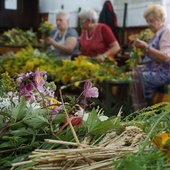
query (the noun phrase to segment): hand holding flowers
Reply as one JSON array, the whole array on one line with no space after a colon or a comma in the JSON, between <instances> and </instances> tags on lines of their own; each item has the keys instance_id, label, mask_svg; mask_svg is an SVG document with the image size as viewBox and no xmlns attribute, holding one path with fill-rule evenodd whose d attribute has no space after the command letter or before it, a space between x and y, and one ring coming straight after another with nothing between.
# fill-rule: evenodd
<instances>
[{"instance_id":1,"label":"hand holding flowers","mask_svg":"<svg viewBox=\"0 0 170 170\"><path fill-rule=\"evenodd\" d=\"M44 21L40 24L39 31L41 31L43 35L43 36L47 37L50 36L51 32L55 29L54 28L50 22L48 21Z\"/></svg>"},{"instance_id":2,"label":"hand holding flowers","mask_svg":"<svg viewBox=\"0 0 170 170\"><path fill-rule=\"evenodd\" d=\"M142 31L138 34L132 35L129 37L130 42L131 40L132 45L132 49L130 53L130 57L126 62L129 66L131 68L135 67L137 63L138 63L142 56L143 58L144 54L144 51L148 45L149 40L152 38L153 34L153 33L150 29L146 29Z\"/></svg>"}]
</instances>

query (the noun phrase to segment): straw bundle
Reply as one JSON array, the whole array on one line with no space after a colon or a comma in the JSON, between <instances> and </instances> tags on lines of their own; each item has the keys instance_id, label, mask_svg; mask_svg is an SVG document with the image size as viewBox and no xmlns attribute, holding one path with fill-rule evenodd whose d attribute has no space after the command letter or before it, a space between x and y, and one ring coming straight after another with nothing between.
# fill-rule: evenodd
<instances>
[{"instance_id":1,"label":"straw bundle","mask_svg":"<svg viewBox=\"0 0 170 170\"><path fill-rule=\"evenodd\" d=\"M98 146L95 146L78 143L63 141L46 139L45 141L48 143L61 144L66 145L77 146L77 148L71 149L63 149L49 150L35 149L29 157L30 160L28 161L18 163L14 163L12 169L14 169L19 166L23 165L30 164L30 167L25 170L60 170L86 170L84 169L93 170L109 170L114 169L112 163L113 161L121 158L125 154L129 152L138 152L138 144L141 139L144 138L144 135L140 129L136 127L128 127L121 135L117 136L112 132L108 133L99 144ZM32 168L31 163L36 163ZM128 143L128 146L125 145Z\"/></svg>"}]
</instances>

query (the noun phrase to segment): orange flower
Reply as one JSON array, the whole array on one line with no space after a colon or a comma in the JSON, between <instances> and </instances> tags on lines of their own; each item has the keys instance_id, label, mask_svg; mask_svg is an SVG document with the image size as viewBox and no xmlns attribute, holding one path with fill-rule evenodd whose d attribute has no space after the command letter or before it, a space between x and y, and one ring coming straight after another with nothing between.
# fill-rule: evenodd
<instances>
[{"instance_id":1,"label":"orange flower","mask_svg":"<svg viewBox=\"0 0 170 170\"><path fill-rule=\"evenodd\" d=\"M109 72L113 75L115 74L114 69L110 67L107 68Z\"/></svg>"},{"instance_id":2,"label":"orange flower","mask_svg":"<svg viewBox=\"0 0 170 170\"><path fill-rule=\"evenodd\" d=\"M75 59L80 62L82 61L82 57L80 56L79 56Z\"/></svg>"},{"instance_id":3,"label":"orange flower","mask_svg":"<svg viewBox=\"0 0 170 170\"><path fill-rule=\"evenodd\" d=\"M116 67L118 64L118 62L115 61L114 64Z\"/></svg>"},{"instance_id":4,"label":"orange flower","mask_svg":"<svg viewBox=\"0 0 170 170\"><path fill-rule=\"evenodd\" d=\"M113 56L109 56L108 55L107 60L112 61L114 60Z\"/></svg>"},{"instance_id":5,"label":"orange flower","mask_svg":"<svg viewBox=\"0 0 170 170\"><path fill-rule=\"evenodd\" d=\"M162 134L158 134L154 137L153 137L152 141L153 145L157 147L158 148L163 148L168 140L170 140L170 139L169 135L165 132L160 133Z\"/></svg>"},{"instance_id":6,"label":"orange flower","mask_svg":"<svg viewBox=\"0 0 170 170\"><path fill-rule=\"evenodd\" d=\"M70 80L70 77L69 76L65 76L64 79L64 80L67 84Z\"/></svg>"}]
</instances>

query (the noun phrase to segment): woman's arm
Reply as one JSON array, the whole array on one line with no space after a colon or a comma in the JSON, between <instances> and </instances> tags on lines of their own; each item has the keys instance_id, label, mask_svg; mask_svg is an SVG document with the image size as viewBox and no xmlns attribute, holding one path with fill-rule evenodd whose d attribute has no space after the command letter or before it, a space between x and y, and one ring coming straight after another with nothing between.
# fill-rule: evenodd
<instances>
[{"instance_id":1,"label":"woman's arm","mask_svg":"<svg viewBox=\"0 0 170 170\"><path fill-rule=\"evenodd\" d=\"M118 42L116 41L114 41L114 42L110 44L110 46L109 50L108 50L103 54L97 56L96 59L99 61L103 61L109 56L114 56L120 51L120 47Z\"/></svg>"},{"instance_id":2,"label":"woman's arm","mask_svg":"<svg viewBox=\"0 0 170 170\"><path fill-rule=\"evenodd\" d=\"M118 42L116 41L115 41L109 45L111 47L104 53L108 56L114 56L120 51L120 47Z\"/></svg>"},{"instance_id":3,"label":"woman's arm","mask_svg":"<svg viewBox=\"0 0 170 170\"><path fill-rule=\"evenodd\" d=\"M51 45L56 48L65 53L71 53L73 51L77 44L77 38L75 37L67 37L65 41L65 44L61 44L57 42L52 38L51 37L47 37L46 39L46 43L49 45Z\"/></svg>"},{"instance_id":4,"label":"woman's arm","mask_svg":"<svg viewBox=\"0 0 170 170\"><path fill-rule=\"evenodd\" d=\"M163 51L159 50L158 50L152 47L151 47L145 42L141 40L137 39L134 43L135 46L142 49L143 51L147 53L154 59L159 62L160 62L164 63L170 61L170 56L166 55L168 54Z\"/></svg>"},{"instance_id":5,"label":"woman's arm","mask_svg":"<svg viewBox=\"0 0 170 170\"><path fill-rule=\"evenodd\" d=\"M104 24L101 31L105 44L107 44L108 48L108 50L104 52L104 54L97 56L98 60L103 61L109 56L115 56L121 49L119 44L115 37L115 36L111 30L110 27L109 27L105 25Z\"/></svg>"}]
</instances>

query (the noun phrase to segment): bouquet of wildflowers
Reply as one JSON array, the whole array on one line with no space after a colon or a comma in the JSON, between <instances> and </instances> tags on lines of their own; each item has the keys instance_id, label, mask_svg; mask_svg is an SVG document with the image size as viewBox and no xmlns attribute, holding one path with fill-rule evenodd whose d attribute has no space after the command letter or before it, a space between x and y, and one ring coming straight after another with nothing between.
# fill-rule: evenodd
<instances>
[{"instance_id":1,"label":"bouquet of wildflowers","mask_svg":"<svg viewBox=\"0 0 170 170\"><path fill-rule=\"evenodd\" d=\"M130 53L130 57L128 61L127 59L127 63L132 69L137 64L142 56L144 56L144 52L139 48L135 47L133 47L131 52ZM136 40L134 39L139 39L144 41L148 43L151 38L152 38L153 34L153 32L149 29L144 29L146 30L142 30L138 35L137 33L134 37L133 35L130 37L128 38L132 41Z\"/></svg>"},{"instance_id":2,"label":"bouquet of wildflowers","mask_svg":"<svg viewBox=\"0 0 170 170\"><path fill-rule=\"evenodd\" d=\"M48 21L44 21L40 24L39 31L43 32L41 33L46 37L50 36L51 33L54 29L53 25Z\"/></svg>"}]
</instances>

